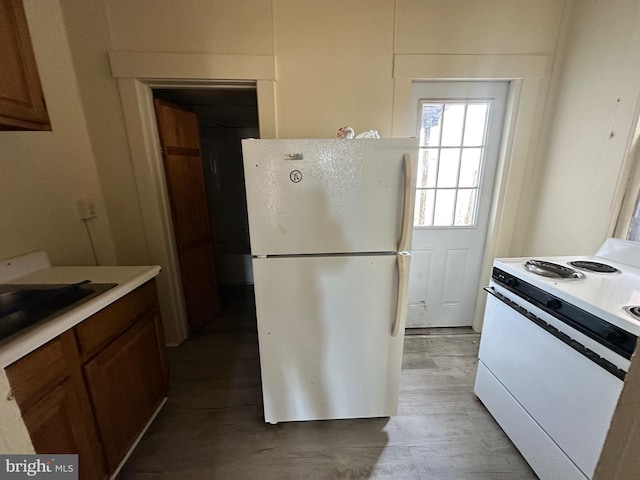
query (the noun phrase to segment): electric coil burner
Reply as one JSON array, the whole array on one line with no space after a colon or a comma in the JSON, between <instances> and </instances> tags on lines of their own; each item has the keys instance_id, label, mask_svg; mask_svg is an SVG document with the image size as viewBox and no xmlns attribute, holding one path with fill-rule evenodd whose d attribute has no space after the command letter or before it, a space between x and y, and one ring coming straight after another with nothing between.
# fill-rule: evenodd
<instances>
[{"instance_id":1,"label":"electric coil burner","mask_svg":"<svg viewBox=\"0 0 640 480\"><path fill-rule=\"evenodd\" d=\"M575 261L570 261L568 264L576 268L587 271L601 273L620 273L620 270L610 265L598 262L590 261L577 260Z\"/></svg>"},{"instance_id":2,"label":"electric coil burner","mask_svg":"<svg viewBox=\"0 0 640 480\"><path fill-rule=\"evenodd\" d=\"M632 306L627 306L623 307L623 311L629 315L636 319L640 319L640 306L638 305L634 305Z\"/></svg>"},{"instance_id":3,"label":"electric coil burner","mask_svg":"<svg viewBox=\"0 0 640 480\"><path fill-rule=\"evenodd\" d=\"M540 260L529 260L524 265L525 269L533 273L543 276L552 278L573 279L578 279L583 277L583 274L571 268L551 262Z\"/></svg>"}]
</instances>

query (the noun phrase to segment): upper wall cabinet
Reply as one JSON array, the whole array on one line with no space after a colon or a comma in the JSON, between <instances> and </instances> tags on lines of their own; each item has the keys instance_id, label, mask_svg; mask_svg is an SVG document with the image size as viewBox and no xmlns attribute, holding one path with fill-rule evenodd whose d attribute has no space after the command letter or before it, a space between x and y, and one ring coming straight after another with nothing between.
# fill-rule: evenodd
<instances>
[{"instance_id":1,"label":"upper wall cabinet","mask_svg":"<svg viewBox=\"0 0 640 480\"><path fill-rule=\"evenodd\" d=\"M21 0L0 0L0 130L51 130L49 119L43 95L23 6Z\"/></svg>"}]
</instances>

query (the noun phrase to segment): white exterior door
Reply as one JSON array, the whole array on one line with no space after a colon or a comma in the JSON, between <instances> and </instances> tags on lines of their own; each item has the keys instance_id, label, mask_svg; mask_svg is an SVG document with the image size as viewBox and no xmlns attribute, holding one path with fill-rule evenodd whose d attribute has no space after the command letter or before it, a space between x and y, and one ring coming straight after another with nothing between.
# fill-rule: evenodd
<instances>
[{"instance_id":1,"label":"white exterior door","mask_svg":"<svg viewBox=\"0 0 640 480\"><path fill-rule=\"evenodd\" d=\"M439 327L468 326L472 324L479 279L499 153L505 107L509 84L505 82L414 82L412 92L413 117L420 142L413 239L411 276L409 286L409 302L406 327Z\"/></svg>"}]
</instances>

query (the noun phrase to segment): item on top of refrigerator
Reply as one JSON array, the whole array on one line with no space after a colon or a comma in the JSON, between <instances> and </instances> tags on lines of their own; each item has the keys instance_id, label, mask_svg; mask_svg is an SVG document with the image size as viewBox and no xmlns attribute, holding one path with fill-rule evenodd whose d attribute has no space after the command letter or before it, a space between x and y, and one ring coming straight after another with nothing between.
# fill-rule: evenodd
<instances>
[{"instance_id":1,"label":"item on top of refrigerator","mask_svg":"<svg viewBox=\"0 0 640 480\"><path fill-rule=\"evenodd\" d=\"M354 129L348 126L340 127L336 135L336 138L349 139L353 139L355 135L355 133Z\"/></svg>"},{"instance_id":2,"label":"item on top of refrigerator","mask_svg":"<svg viewBox=\"0 0 640 480\"><path fill-rule=\"evenodd\" d=\"M356 139L369 138L379 139L380 137L379 132L376 130L369 130L359 134L355 137Z\"/></svg>"}]
</instances>

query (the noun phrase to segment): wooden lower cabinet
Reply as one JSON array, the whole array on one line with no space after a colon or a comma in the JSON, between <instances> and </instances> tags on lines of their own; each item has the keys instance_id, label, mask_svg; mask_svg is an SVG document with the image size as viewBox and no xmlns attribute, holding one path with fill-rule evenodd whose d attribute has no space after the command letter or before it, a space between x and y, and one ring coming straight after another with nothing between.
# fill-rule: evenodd
<instances>
[{"instance_id":1,"label":"wooden lower cabinet","mask_svg":"<svg viewBox=\"0 0 640 480\"><path fill-rule=\"evenodd\" d=\"M166 393L165 373L161 367L163 360L163 353L157 341L154 313L150 313L118 339L113 342L92 360L84 366L85 377L94 409L98 427L104 442L106 460L109 470L115 469L149 419L150 413L154 411Z\"/></svg>"},{"instance_id":2,"label":"wooden lower cabinet","mask_svg":"<svg viewBox=\"0 0 640 480\"><path fill-rule=\"evenodd\" d=\"M39 402L24 413L23 420L31 436L35 451L39 453L64 454L78 454L80 478L94 480L106 478L106 471L89 404L86 400L86 393L78 390L72 379L67 379L57 386Z\"/></svg>"},{"instance_id":3,"label":"wooden lower cabinet","mask_svg":"<svg viewBox=\"0 0 640 480\"><path fill-rule=\"evenodd\" d=\"M16 401L20 409L36 453L79 453L80 479L103 480L113 473L166 395L169 387L169 373L161 321L158 309L154 281L140 287L79 325L57 337L6 368L6 372ZM83 342L99 332L101 348L96 350L92 341L90 349L82 348ZM95 320L113 325L113 330L95 328ZM146 309L123 307L146 304ZM123 321L122 315L131 315L130 319Z\"/></svg>"},{"instance_id":4,"label":"wooden lower cabinet","mask_svg":"<svg viewBox=\"0 0 640 480\"><path fill-rule=\"evenodd\" d=\"M6 372L12 387L13 394L21 410L24 422L30 435L36 453L67 454L78 454L80 475L84 479L104 479L107 474L91 406L81 372L81 361L72 330L68 331L8 367Z\"/></svg>"}]
</instances>

